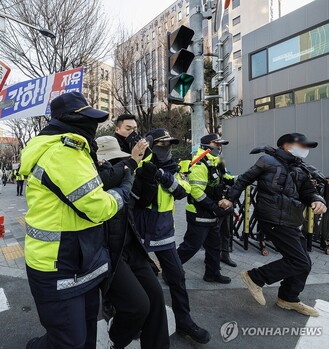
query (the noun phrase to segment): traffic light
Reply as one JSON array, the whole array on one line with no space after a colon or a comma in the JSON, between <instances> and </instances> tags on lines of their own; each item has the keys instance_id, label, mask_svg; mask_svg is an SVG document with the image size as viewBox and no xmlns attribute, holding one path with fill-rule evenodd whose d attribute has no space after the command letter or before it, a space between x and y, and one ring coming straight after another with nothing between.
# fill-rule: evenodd
<instances>
[{"instance_id":1,"label":"traffic light","mask_svg":"<svg viewBox=\"0 0 329 349\"><path fill-rule=\"evenodd\" d=\"M194 34L193 30L185 26L182 26L175 31L167 34L167 59L168 63L167 76L167 97L169 102L173 104L184 104L184 99L194 80L193 76L187 73L189 68L192 63L195 56L188 48L192 41Z\"/></svg>"}]
</instances>

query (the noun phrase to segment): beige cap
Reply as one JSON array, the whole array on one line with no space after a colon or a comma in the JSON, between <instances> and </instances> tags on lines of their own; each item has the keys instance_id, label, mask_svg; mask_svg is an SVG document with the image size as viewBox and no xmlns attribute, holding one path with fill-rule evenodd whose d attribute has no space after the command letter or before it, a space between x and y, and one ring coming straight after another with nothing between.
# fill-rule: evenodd
<instances>
[{"instance_id":1,"label":"beige cap","mask_svg":"<svg viewBox=\"0 0 329 349\"><path fill-rule=\"evenodd\" d=\"M122 151L116 138L111 136L104 136L96 139L96 140L98 147L97 156L98 160L110 160L120 158L127 158L131 156L130 154Z\"/></svg>"}]
</instances>

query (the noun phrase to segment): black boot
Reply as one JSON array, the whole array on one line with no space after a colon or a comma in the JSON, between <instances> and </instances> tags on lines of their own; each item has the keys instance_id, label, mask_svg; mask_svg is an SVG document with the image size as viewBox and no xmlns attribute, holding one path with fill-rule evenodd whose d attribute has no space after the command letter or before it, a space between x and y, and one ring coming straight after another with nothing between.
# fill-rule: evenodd
<instances>
[{"instance_id":1,"label":"black boot","mask_svg":"<svg viewBox=\"0 0 329 349\"><path fill-rule=\"evenodd\" d=\"M209 282L225 284L229 284L231 281L231 279L229 277L221 275L221 274L218 270L218 273L214 274L210 274L206 272L205 273L203 279L204 281Z\"/></svg>"},{"instance_id":2,"label":"black boot","mask_svg":"<svg viewBox=\"0 0 329 349\"><path fill-rule=\"evenodd\" d=\"M209 342L211 338L209 332L206 330L201 328L197 325L194 322L191 326L185 327L181 327L177 326L176 330L177 334L181 335L182 336L188 336L195 341L202 344L205 344Z\"/></svg>"},{"instance_id":3,"label":"black boot","mask_svg":"<svg viewBox=\"0 0 329 349\"><path fill-rule=\"evenodd\" d=\"M232 267L237 267L237 265L230 257L230 253L228 252L221 252L221 256L220 258L221 262L222 262Z\"/></svg>"}]
</instances>

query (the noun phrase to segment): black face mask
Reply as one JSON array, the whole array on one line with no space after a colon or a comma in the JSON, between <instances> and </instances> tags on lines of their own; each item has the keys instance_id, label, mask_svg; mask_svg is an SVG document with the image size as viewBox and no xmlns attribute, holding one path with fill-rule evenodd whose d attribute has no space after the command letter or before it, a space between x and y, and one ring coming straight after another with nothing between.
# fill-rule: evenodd
<instances>
[{"instance_id":1,"label":"black face mask","mask_svg":"<svg viewBox=\"0 0 329 349\"><path fill-rule=\"evenodd\" d=\"M168 146L164 147L165 146L159 146L155 145L152 149L153 154L155 154L160 164L162 163L166 163L168 161L172 159L172 146Z\"/></svg>"}]
</instances>

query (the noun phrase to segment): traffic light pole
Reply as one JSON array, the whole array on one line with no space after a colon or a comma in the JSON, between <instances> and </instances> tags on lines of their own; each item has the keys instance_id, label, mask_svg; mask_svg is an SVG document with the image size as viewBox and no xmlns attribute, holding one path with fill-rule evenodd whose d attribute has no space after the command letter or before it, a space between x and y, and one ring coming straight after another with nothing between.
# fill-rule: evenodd
<instances>
[{"instance_id":1,"label":"traffic light pole","mask_svg":"<svg viewBox=\"0 0 329 349\"><path fill-rule=\"evenodd\" d=\"M193 51L195 58L192 64L192 74L195 79L191 87L191 95L193 104L191 118L192 140L192 151L195 152L200 143L200 138L204 135L205 129L204 93L204 68L203 45L203 28L202 26L204 17L202 11L202 0L190 0L190 27L195 33L192 45Z\"/></svg>"}]
</instances>

